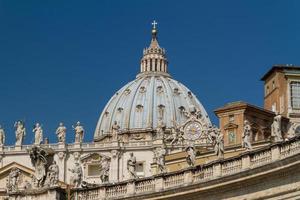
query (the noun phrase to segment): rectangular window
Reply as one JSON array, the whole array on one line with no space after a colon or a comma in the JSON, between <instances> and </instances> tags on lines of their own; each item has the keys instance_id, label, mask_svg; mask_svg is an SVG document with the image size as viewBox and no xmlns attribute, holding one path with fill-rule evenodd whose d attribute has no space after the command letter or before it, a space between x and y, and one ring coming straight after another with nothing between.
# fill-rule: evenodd
<instances>
[{"instance_id":1,"label":"rectangular window","mask_svg":"<svg viewBox=\"0 0 300 200\"><path fill-rule=\"evenodd\" d=\"M88 176L99 176L100 174L100 166L95 164L90 164L92 165L88 165Z\"/></svg>"},{"instance_id":2,"label":"rectangular window","mask_svg":"<svg viewBox=\"0 0 300 200\"><path fill-rule=\"evenodd\" d=\"M291 82L290 86L291 98L291 104L292 108L296 109L300 109L300 82Z\"/></svg>"},{"instance_id":3,"label":"rectangular window","mask_svg":"<svg viewBox=\"0 0 300 200\"><path fill-rule=\"evenodd\" d=\"M144 171L144 163L142 162L137 162L136 165L136 175L139 177L144 177L145 176Z\"/></svg>"},{"instance_id":4,"label":"rectangular window","mask_svg":"<svg viewBox=\"0 0 300 200\"><path fill-rule=\"evenodd\" d=\"M234 115L229 115L229 122L234 122Z\"/></svg>"}]
</instances>

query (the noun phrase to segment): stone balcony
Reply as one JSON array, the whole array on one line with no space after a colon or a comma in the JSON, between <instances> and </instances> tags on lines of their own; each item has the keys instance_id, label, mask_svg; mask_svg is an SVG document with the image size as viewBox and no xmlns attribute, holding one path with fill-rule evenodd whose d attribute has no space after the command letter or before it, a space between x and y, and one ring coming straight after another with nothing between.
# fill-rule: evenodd
<instances>
[{"instance_id":1,"label":"stone balcony","mask_svg":"<svg viewBox=\"0 0 300 200\"><path fill-rule=\"evenodd\" d=\"M177 199L185 198L185 195L191 195L191 200L194 193L201 190L203 192L210 191L209 187L223 188L227 188L234 183L244 183L251 180L256 177L257 180L254 185L263 183L259 179L265 176L267 177L274 176L274 180L276 179L275 170L280 171L296 165L299 170L300 160L300 138L298 137L288 141L274 144L252 151L245 152L237 156L231 158L213 161L209 163L199 166L187 168L183 170L170 173L166 173L146 178L131 180L123 182L99 185L88 188L80 188L72 190L74 200L117 199L123 198L128 199L150 199L156 197L162 199L172 198ZM300 188L300 175L298 179L291 183L294 184L283 191L292 189L295 184L299 183L298 187ZM215 197L222 195L218 189L215 193ZM240 187L238 184L233 187ZM293 172L288 174L293 176ZM266 184L272 184L267 181ZM249 189L252 189L251 184ZM236 196L239 195L237 191ZM263 185L259 187L265 187Z\"/></svg>"}]
</instances>

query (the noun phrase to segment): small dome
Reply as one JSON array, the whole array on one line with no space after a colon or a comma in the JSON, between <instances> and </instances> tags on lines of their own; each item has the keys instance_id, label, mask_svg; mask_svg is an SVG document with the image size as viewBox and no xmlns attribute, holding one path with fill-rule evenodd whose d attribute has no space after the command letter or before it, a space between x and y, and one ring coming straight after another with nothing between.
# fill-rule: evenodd
<instances>
[{"instance_id":1,"label":"small dome","mask_svg":"<svg viewBox=\"0 0 300 200\"><path fill-rule=\"evenodd\" d=\"M94 139L97 140L102 136L107 134L111 134L114 122L117 122L121 131L149 131L157 129L159 119L162 119L167 128L173 127L175 121L178 124L183 124L187 119L185 112L190 110L192 108L200 112L203 117L204 123L211 124L208 116L202 105L194 94L189 89L179 82L171 78L167 70L167 59L165 54L165 50L158 45L157 36L157 31L154 25L155 33L154 35L152 31L152 39L149 47L145 49L141 61L141 72L134 81L130 82L118 91L109 101L103 111L98 122L95 132Z\"/></svg>"}]
</instances>

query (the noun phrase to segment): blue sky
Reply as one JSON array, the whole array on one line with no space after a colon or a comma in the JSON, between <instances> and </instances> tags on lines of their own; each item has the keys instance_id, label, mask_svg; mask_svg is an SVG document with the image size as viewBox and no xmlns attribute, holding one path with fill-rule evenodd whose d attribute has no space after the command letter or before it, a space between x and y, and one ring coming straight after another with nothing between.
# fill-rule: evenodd
<instances>
[{"instance_id":1,"label":"blue sky","mask_svg":"<svg viewBox=\"0 0 300 200\"><path fill-rule=\"evenodd\" d=\"M78 120L84 124L86 131L85 141L92 141L94 129L101 112L109 98L121 87L136 76L139 70L139 63L143 48L149 45L150 39L151 22L154 18L158 23L160 45L167 50L170 72L175 79L182 82L196 94L205 107L213 122L219 124L213 110L229 102L242 100L259 106L263 106L263 84L259 79L274 64L300 64L299 49L300 22L300 2L295 0L283 1L274 0L238 1L176 1L172 0L158 1L154 0L102 1L62 1L58 0L46 1L34 1L0 0L0 122L7 132L7 144L12 144L15 139L13 125L14 121L21 119L26 121L27 131L26 143L31 143L33 139L32 126L37 121L43 124L46 137L50 138L50 142L56 142L55 130L59 122L63 121L68 129L68 142L74 141L74 134L70 126Z\"/></svg>"}]
</instances>

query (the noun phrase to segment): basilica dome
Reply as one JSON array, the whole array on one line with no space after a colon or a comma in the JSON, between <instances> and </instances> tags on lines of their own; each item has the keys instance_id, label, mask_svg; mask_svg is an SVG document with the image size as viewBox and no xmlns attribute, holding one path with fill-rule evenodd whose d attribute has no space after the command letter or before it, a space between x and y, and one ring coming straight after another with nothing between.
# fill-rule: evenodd
<instances>
[{"instance_id":1,"label":"basilica dome","mask_svg":"<svg viewBox=\"0 0 300 200\"><path fill-rule=\"evenodd\" d=\"M152 33L151 45L143 51L143 56L141 60L141 72L137 75L136 79L128 83L117 92L113 96L107 104L104 109L97 124L94 137L95 141L112 132L112 126L116 123L120 126L120 130L124 132L128 131L132 132L149 131L157 129L159 119L163 121L167 128L173 127L175 123L180 125L187 120L185 113L192 109L197 110L203 117L205 123L210 125L210 120L203 106L194 94L185 86L181 83L173 79L168 72L168 63L164 49L159 46L157 38L157 28L153 26Z\"/></svg>"}]
</instances>

